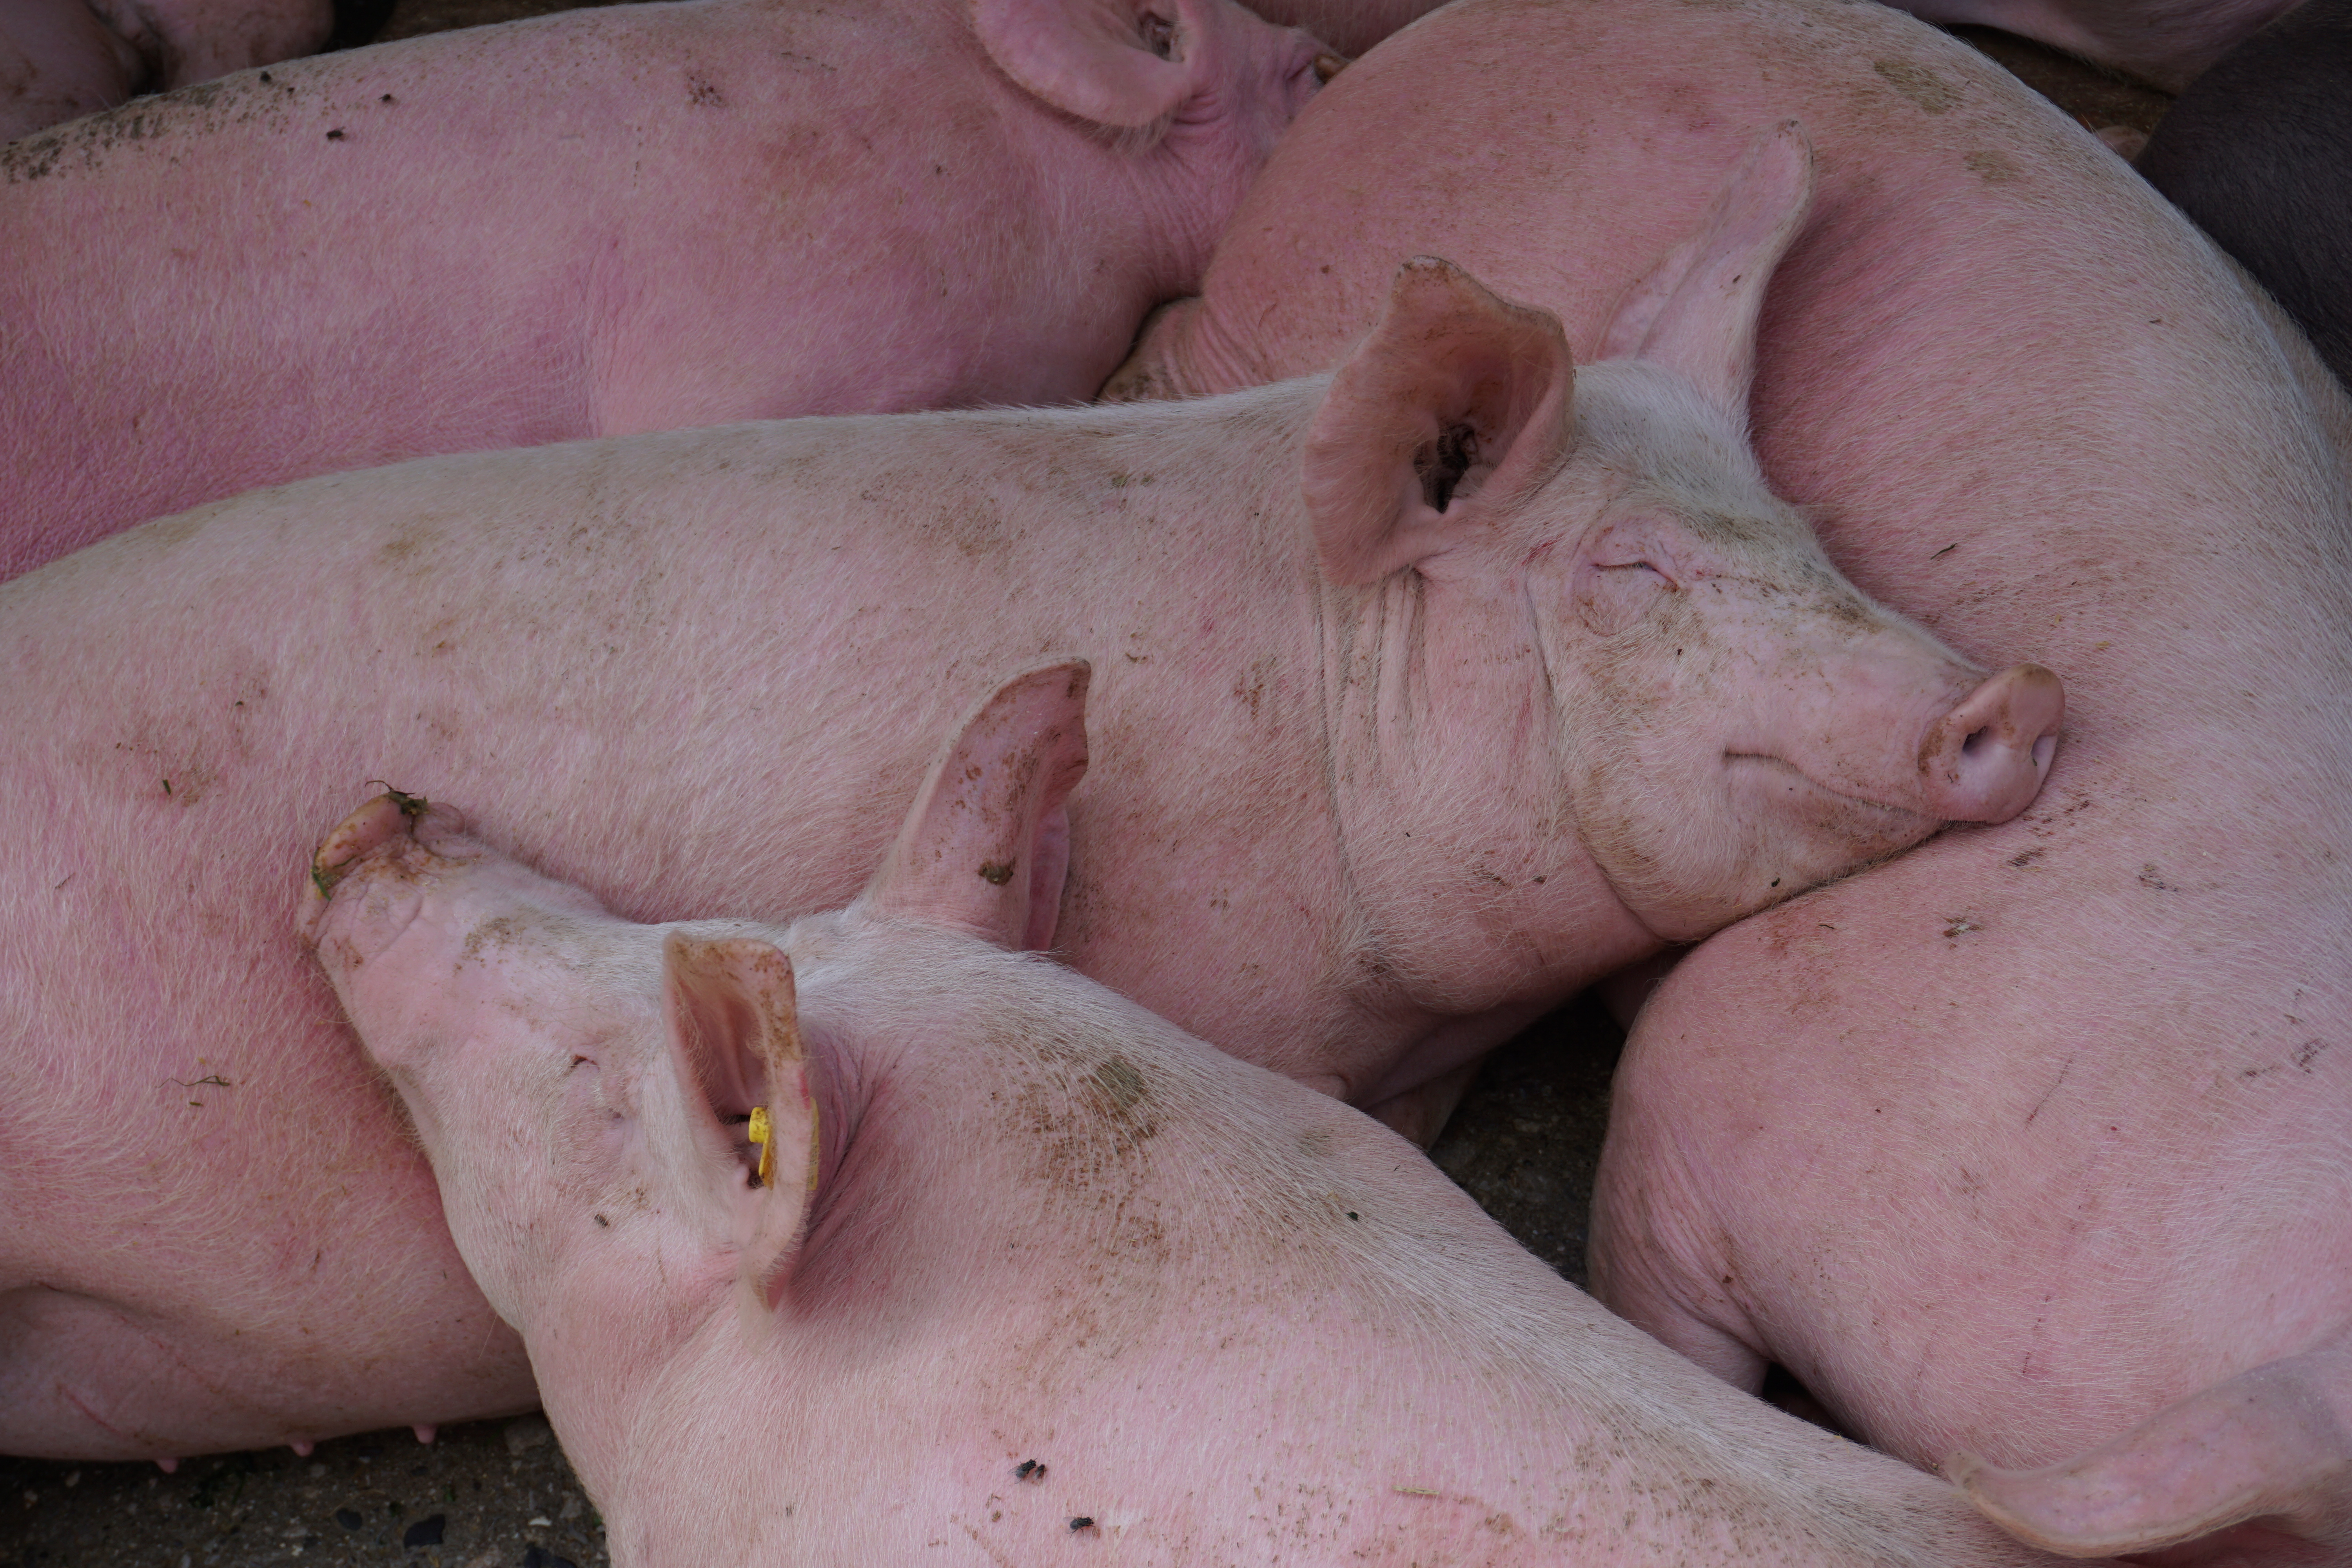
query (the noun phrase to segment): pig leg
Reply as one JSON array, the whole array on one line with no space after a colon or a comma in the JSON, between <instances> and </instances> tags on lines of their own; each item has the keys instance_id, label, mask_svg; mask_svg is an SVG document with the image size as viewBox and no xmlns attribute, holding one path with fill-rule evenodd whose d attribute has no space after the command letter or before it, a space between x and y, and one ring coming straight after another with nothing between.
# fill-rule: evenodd
<instances>
[{"instance_id":1,"label":"pig leg","mask_svg":"<svg viewBox=\"0 0 2352 1568\"><path fill-rule=\"evenodd\" d=\"M2025 1542L2074 1557L2153 1552L2168 1566L2236 1561L2246 1552L2305 1541L2342 1552L2352 1546L2352 1326L2311 1352L2257 1367L2168 1407L2113 1442L2072 1460L2022 1472L1993 1468L1964 1452L1945 1468L1985 1514Z\"/></svg>"},{"instance_id":2,"label":"pig leg","mask_svg":"<svg viewBox=\"0 0 2352 1568\"><path fill-rule=\"evenodd\" d=\"M1740 1269L1725 1249L1730 1238L1720 1234L1711 1242L1688 1234L1685 1220L1709 1212L1667 1129L1634 1126L1652 1101L1645 1095L1626 1092L1627 1074L1640 1070L1640 1058L1631 1054L1620 1066L1610 1125L1596 1178L1592 1214L1612 1216L1611 1226L1592 1226L1586 1252L1592 1295L1617 1314L1728 1384L1752 1394L1760 1391L1769 1360L1738 1299ZM1643 1151L1640 1160L1611 1159L1627 1146ZM1619 1235L1641 1237L1636 1246L1612 1245Z\"/></svg>"},{"instance_id":3,"label":"pig leg","mask_svg":"<svg viewBox=\"0 0 2352 1568\"><path fill-rule=\"evenodd\" d=\"M1189 344L1195 324L1202 319L1198 296L1171 301L1156 308L1146 319L1128 358L1114 371L1096 395L1096 402L1122 403L1171 399L1201 395L1211 388L1196 385L1183 373L1193 362L1194 349Z\"/></svg>"},{"instance_id":4,"label":"pig leg","mask_svg":"<svg viewBox=\"0 0 2352 1568\"><path fill-rule=\"evenodd\" d=\"M1484 1058L1468 1061L1417 1087L1365 1107L1367 1113L1424 1150L1434 1142L1468 1089Z\"/></svg>"}]
</instances>

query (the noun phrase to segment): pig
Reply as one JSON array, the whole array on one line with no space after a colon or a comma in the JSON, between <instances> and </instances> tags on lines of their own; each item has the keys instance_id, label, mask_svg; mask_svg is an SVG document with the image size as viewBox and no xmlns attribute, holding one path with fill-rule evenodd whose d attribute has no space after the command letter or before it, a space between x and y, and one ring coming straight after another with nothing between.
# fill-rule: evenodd
<instances>
[{"instance_id":1,"label":"pig","mask_svg":"<svg viewBox=\"0 0 2352 1568\"><path fill-rule=\"evenodd\" d=\"M2139 172L2250 271L2299 323L2339 382L2352 383L2352 5L2344 0L2306 0L2219 61L2174 103L2136 159Z\"/></svg>"},{"instance_id":2,"label":"pig","mask_svg":"<svg viewBox=\"0 0 2352 1568\"><path fill-rule=\"evenodd\" d=\"M132 104L0 149L0 321L8 322L10 374L0 384L0 573L20 573L110 531L249 488L420 456L762 417L1076 400L1090 395L1127 350L1147 309L1191 289L1227 214L1276 137L1316 86L1320 46L1219 0L698 0L688 5L616 7L432 37L259 70Z\"/></svg>"},{"instance_id":3,"label":"pig","mask_svg":"<svg viewBox=\"0 0 2352 1568\"><path fill-rule=\"evenodd\" d=\"M0 17L0 142L13 141L49 125L110 108L137 94L173 89L310 53L326 45L336 23L331 0L13 0Z\"/></svg>"},{"instance_id":4,"label":"pig","mask_svg":"<svg viewBox=\"0 0 2352 1568\"><path fill-rule=\"evenodd\" d=\"M1691 237L1689 285L1633 303L1642 353L1578 369L1555 323L1433 260L1402 268L1384 319L1337 373L1185 406L982 411L754 424L436 459L268 489L130 530L0 588L0 782L37 832L0 864L0 1201L28 1215L0 1258L0 1449L72 1457L165 1456L487 1413L530 1400L527 1365L451 1252L432 1182L292 934L279 867L310 849L324 793L352 799L371 778L468 805L629 920L730 907L793 915L846 904L885 850L936 742L1001 673L1058 653L1095 663L1095 777L1072 822L1055 948L1071 965L1242 1056L1406 1123L1469 1061L1596 976L1966 818L2020 810L2048 768L2063 689L2038 666L1984 673L1854 593L1757 476L1718 380L1741 374L1764 281L1803 197L1795 158Z\"/></svg>"},{"instance_id":5,"label":"pig","mask_svg":"<svg viewBox=\"0 0 2352 1568\"><path fill-rule=\"evenodd\" d=\"M1499 289L1559 314L1580 354L1608 341L1613 306L1687 230L1722 163L1766 125L1798 118L1819 156L1819 198L1777 275L1762 324L1751 406L1759 460L1855 584L1969 654L1992 648L2066 672L2065 748L2035 805L2004 826L1964 829L1718 934L1681 963L1637 1019L1616 1083L1589 1251L1600 1300L1744 1387L1782 1364L1859 1436L1924 1466L1964 1451L1994 1471L2071 1464L2179 1402L2317 1351L2352 1315L2351 1002L2352 775L2347 524L2352 410L2296 331L2118 160L1972 51L1887 11L1831 3L1562 5L1464 0L1355 62L1301 117L1237 215L1199 301L1164 312L1125 374L1136 389L1222 391L1328 365L1377 312L1380 281L1402 255L1447 253Z\"/></svg>"},{"instance_id":6,"label":"pig","mask_svg":"<svg viewBox=\"0 0 2352 1568\"><path fill-rule=\"evenodd\" d=\"M2055 1563L2011 1542L1937 1481L1738 1394L1610 1316L1520 1248L1412 1148L1359 1112L1213 1049L1078 973L1005 949L1050 943L1071 855L1068 796L1086 767L1084 664L1055 663L1016 679L986 701L931 769L878 871L848 908L776 925L739 919L636 925L470 837L446 807L384 795L332 831L313 859L299 922L360 1037L411 1111L468 1268L529 1349L551 1422L603 1518L615 1568L728 1563L1067 1562L1834 1565Z\"/></svg>"}]
</instances>

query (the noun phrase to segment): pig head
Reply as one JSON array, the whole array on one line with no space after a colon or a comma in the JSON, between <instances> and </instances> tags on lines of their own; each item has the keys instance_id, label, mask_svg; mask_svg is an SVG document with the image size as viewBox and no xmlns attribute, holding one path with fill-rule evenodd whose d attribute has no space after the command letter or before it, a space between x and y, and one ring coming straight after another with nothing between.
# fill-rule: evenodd
<instances>
[{"instance_id":1,"label":"pig head","mask_svg":"<svg viewBox=\"0 0 2352 1568\"><path fill-rule=\"evenodd\" d=\"M854 1079L858 1065L838 1061L819 1071L799 1030L793 966L767 927L714 922L673 926L657 935L609 915L586 892L541 876L467 837L454 813L395 792L373 799L332 832L316 852L300 923L373 1057L400 1091L436 1173L459 1250L499 1316L526 1333L545 1322L548 1301L604 1292L579 1276L583 1266L609 1270L614 1251L633 1252L678 1299L695 1304L732 1279L755 1317L772 1309L824 1166L825 1135L845 1130L821 1110L819 1084ZM1084 699L1091 672L1083 661L1048 665L1001 687L937 763L893 850L854 911L1047 946L1067 866L1067 795L1086 772ZM581 1226L614 1233L583 1247Z\"/></svg>"},{"instance_id":2,"label":"pig head","mask_svg":"<svg viewBox=\"0 0 2352 1568\"><path fill-rule=\"evenodd\" d=\"M1499 301L1447 263L1425 258L1406 264L1372 335L1336 373L1304 447L1303 487L1326 584L1323 660L1352 877L1391 908L1412 909L1448 883L1460 897L1453 962L1444 931L1417 935L1432 985L1475 972L1470 945L1500 924L1528 932L1570 924L1528 910L1580 900L1582 930L1680 942L1926 837L1948 821L2004 821L2031 801L2051 763L2063 709L2059 680L2030 664L1987 676L1855 590L1830 565L1803 518L1769 490L1746 442L1744 409L1765 285L1810 201L1811 158L1801 135L1786 127L1758 144L1704 226L1630 291L1609 330L1610 356L1579 372L1551 316ZM1501 836L1489 802L1517 801L1536 820Z\"/></svg>"}]
</instances>

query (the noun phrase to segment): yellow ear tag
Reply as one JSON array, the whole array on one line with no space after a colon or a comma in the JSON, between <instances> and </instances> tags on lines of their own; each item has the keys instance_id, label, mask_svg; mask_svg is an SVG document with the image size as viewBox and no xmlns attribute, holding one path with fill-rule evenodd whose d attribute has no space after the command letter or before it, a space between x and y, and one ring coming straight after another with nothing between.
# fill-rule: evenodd
<instances>
[{"instance_id":1,"label":"yellow ear tag","mask_svg":"<svg viewBox=\"0 0 2352 1568\"><path fill-rule=\"evenodd\" d=\"M760 1147L761 1152L755 1179L763 1186L769 1184L773 1165L772 1126L766 1108L754 1106L750 1112L748 1132L750 1141Z\"/></svg>"}]
</instances>

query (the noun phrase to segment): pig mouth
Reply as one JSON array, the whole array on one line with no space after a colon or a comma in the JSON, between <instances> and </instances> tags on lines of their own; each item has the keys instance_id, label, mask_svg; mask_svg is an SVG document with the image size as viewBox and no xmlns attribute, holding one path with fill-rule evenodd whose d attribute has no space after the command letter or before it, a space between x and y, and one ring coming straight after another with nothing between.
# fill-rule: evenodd
<instances>
[{"instance_id":1,"label":"pig mouth","mask_svg":"<svg viewBox=\"0 0 2352 1568\"><path fill-rule=\"evenodd\" d=\"M1811 773L1792 760L1774 753L1727 749L1722 754L1724 766L1736 779L1741 772L1754 769L1766 775L1756 782L1765 788L1794 783L1811 795L1820 797L1850 816L1864 814L1883 820L1886 828L1906 832L1918 824L1932 828L1937 821L1914 807L1855 794L1834 787ZM1885 830L1869 836L1874 838L1885 837Z\"/></svg>"}]
</instances>

